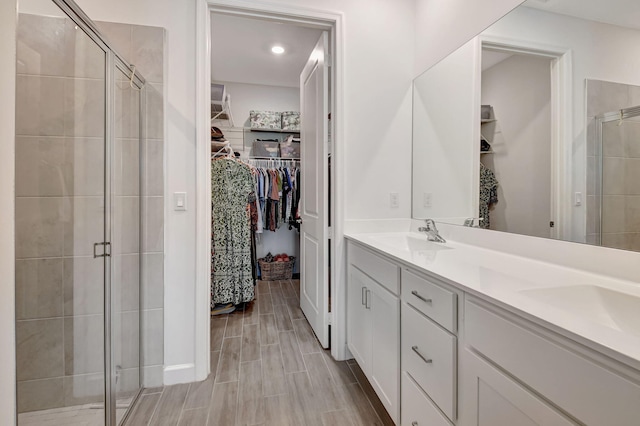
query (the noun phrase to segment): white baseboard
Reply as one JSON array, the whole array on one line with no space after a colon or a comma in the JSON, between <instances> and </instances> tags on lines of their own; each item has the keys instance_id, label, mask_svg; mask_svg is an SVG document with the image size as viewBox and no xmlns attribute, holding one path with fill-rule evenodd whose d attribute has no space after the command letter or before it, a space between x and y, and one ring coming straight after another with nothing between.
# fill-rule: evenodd
<instances>
[{"instance_id":1,"label":"white baseboard","mask_svg":"<svg viewBox=\"0 0 640 426\"><path fill-rule=\"evenodd\" d=\"M191 363L187 364L183 364L164 366L164 384L165 386L182 383L188 383L196 381L195 378L195 363Z\"/></svg>"}]
</instances>

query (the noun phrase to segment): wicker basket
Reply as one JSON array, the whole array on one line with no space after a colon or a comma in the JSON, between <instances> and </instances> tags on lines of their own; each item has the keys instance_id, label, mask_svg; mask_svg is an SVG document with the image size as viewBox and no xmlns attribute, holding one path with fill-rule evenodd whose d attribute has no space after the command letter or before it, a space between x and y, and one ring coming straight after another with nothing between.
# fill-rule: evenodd
<instances>
[{"instance_id":1,"label":"wicker basket","mask_svg":"<svg viewBox=\"0 0 640 426\"><path fill-rule=\"evenodd\" d=\"M288 262L266 262L262 259L257 259L260 266L261 274L261 279L265 281L270 281L291 279L293 272L293 268L295 261L295 257L291 256L289 257L290 261Z\"/></svg>"}]
</instances>

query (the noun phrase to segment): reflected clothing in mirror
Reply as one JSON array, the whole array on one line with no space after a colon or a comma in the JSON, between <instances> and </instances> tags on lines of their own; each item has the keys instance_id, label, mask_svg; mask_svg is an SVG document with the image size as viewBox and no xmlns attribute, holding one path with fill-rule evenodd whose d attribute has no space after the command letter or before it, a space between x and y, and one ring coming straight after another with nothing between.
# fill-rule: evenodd
<instances>
[{"instance_id":1,"label":"reflected clothing in mirror","mask_svg":"<svg viewBox=\"0 0 640 426\"><path fill-rule=\"evenodd\" d=\"M480 176L479 207L479 216L482 220L479 221L479 227L489 229L490 227L490 207L498 202L497 190L499 183L493 171L485 166L481 162L480 167Z\"/></svg>"}]
</instances>

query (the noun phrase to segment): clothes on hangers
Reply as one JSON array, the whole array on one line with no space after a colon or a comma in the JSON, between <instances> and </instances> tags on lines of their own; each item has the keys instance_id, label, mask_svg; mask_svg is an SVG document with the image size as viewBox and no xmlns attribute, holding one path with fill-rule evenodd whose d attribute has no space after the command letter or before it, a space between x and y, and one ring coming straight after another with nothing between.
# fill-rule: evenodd
<instances>
[{"instance_id":1,"label":"clothes on hangers","mask_svg":"<svg viewBox=\"0 0 640 426\"><path fill-rule=\"evenodd\" d=\"M497 191L499 184L498 180L497 180L493 171L480 162L480 189L479 216L482 220L479 221L479 227L489 229L490 227L490 207L498 202L498 198Z\"/></svg>"},{"instance_id":2,"label":"clothes on hangers","mask_svg":"<svg viewBox=\"0 0 640 426\"><path fill-rule=\"evenodd\" d=\"M236 305L254 300L254 278L252 262L253 258L250 210L251 201L255 205L254 182L252 172L249 166L231 157L223 157L212 160L212 174L211 178L212 188L212 287L211 291L212 297L211 304L212 308L219 304L232 303Z\"/></svg>"}]
</instances>

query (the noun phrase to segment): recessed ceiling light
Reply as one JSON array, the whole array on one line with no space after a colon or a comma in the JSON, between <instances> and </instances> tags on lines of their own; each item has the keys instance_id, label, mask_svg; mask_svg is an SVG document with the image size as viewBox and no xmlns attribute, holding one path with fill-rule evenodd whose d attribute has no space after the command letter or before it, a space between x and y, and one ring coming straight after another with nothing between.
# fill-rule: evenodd
<instances>
[{"instance_id":1,"label":"recessed ceiling light","mask_svg":"<svg viewBox=\"0 0 640 426\"><path fill-rule=\"evenodd\" d=\"M277 54L282 54L286 51L285 50L282 46L276 45L271 48L272 53Z\"/></svg>"}]
</instances>

